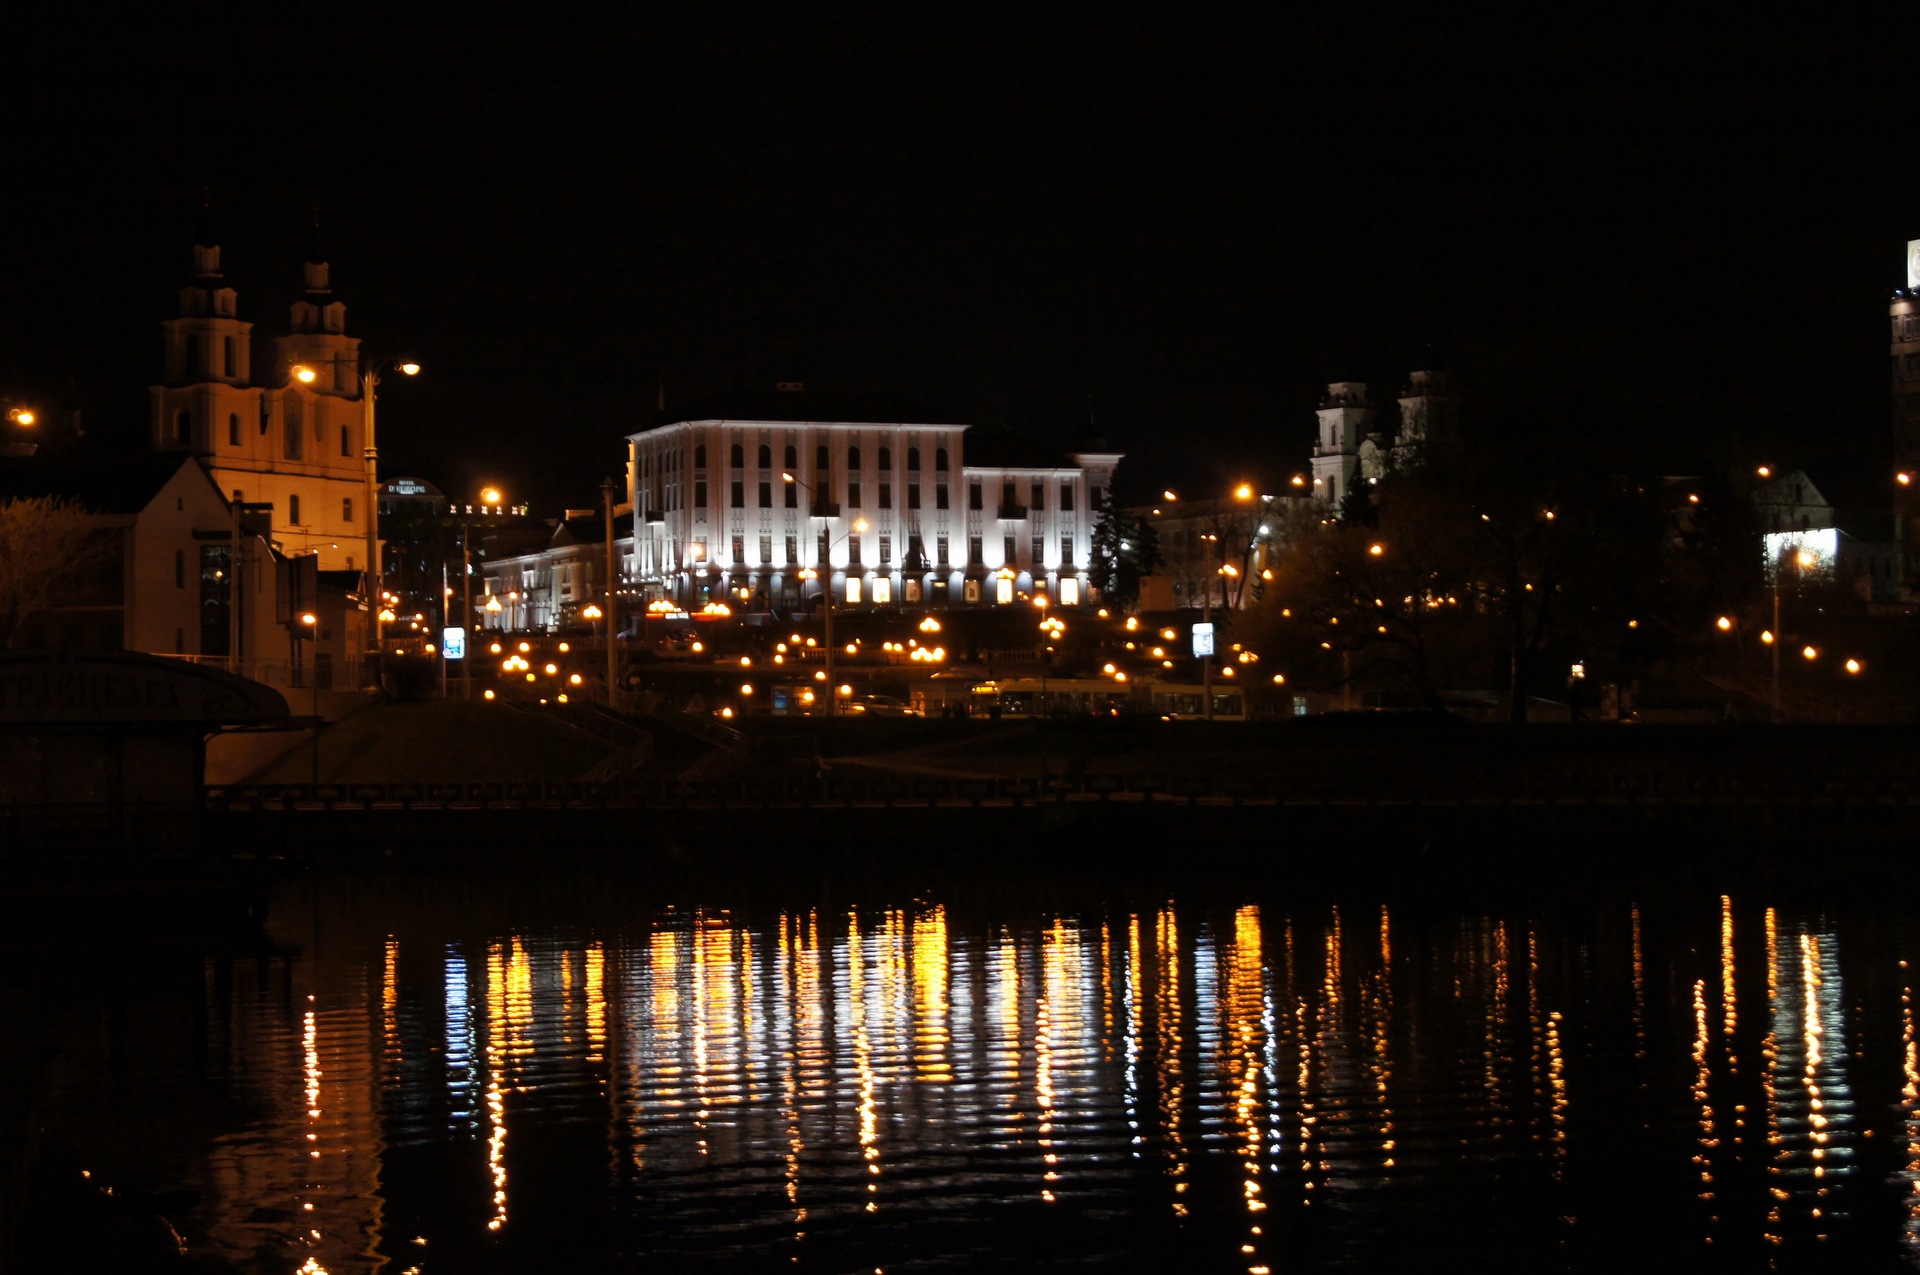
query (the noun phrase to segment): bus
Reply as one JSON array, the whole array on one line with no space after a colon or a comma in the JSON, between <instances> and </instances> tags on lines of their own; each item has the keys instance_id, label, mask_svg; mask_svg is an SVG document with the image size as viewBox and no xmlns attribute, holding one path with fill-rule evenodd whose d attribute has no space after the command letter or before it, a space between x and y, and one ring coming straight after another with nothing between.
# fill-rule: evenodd
<instances>
[{"instance_id":1,"label":"bus","mask_svg":"<svg viewBox=\"0 0 1920 1275\"><path fill-rule=\"evenodd\" d=\"M1165 720L1191 720L1205 718L1205 688L1198 684L1174 683L1139 677L1122 684L1106 678L1053 678L1015 677L973 682L968 699L967 715L1009 718L1106 716L1111 717L1155 717ZM1217 684L1213 688L1213 721L1247 721L1245 694L1239 686Z\"/></svg>"}]
</instances>

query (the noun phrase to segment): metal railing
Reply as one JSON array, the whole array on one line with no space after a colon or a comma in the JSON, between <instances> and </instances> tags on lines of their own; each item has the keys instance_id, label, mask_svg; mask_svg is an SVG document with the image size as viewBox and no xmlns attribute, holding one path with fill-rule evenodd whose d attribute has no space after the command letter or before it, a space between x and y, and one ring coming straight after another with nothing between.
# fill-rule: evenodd
<instances>
[{"instance_id":1,"label":"metal railing","mask_svg":"<svg viewBox=\"0 0 1920 1275\"><path fill-rule=\"evenodd\" d=\"M1284 784L1245 774L1094 773L1046 777L847 776L797 772L790 774L751 774L699 779L623 777L604 781L233 785L207 788L208 806L235 810L663 807L764 808L771 806L973 807L1071 801L1164 803L1295 808L1645 808L1667 810L1694 807L1764 811L1872 809L1905 812L1920 808L1920 777L1866 776L1794 779L1783 776L1693 775L1662 773L1559 773L1520 777L1519 782L1450 789L1440 785L1391 789Z\"/></svg>"}]
</instances>

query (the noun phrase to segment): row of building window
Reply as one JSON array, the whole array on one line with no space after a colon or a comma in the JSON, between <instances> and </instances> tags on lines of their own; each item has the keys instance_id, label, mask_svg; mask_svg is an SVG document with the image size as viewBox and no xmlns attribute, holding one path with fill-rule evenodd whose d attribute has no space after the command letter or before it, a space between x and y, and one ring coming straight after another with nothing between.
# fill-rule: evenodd
<instances>
[{"instance_id":1,"label":"row of building window","mask_svg":"<svg viewBox=\"0 0 1920 1275\"><path fill-rule=\"evenodd\" d=\"M916 534L908 537L907 554L902 564L911 570L924 570L928 567L923 538ZM893 536L882 535L877 538L878 566L893 566ZM983 537L975 535L968 538L968 566L984 567ZM744 534L731 536L729 562L735 566L746 566ZM951 566L949 536L937 536L935 565L945 569ZM1075 538L1069 533L1060 538L1060 561L1071 569L1074 564ZM863 547L860 537L849 537L848 542L848 566L863 566ZM815 546L815 564L824 564L829 560L830 534L821 532ZM758 538L758 562L763 566L771 563L773 539L769 534ZM1044 565L1046 543L1043 537L1034 537L1030 542L1032 566ZM785 564L798 565L798 537L789 535L784 538ZM1007 536L1004 542L1004 563L1013 564L1017 561L1018 547L1017 537ZM691 546L693 560L703 561L707 558L705 542L695 541Z\"/></svg>"},{"instance_id":2,"label":"row of building window","mask_svg":"<svg viewBox=\"0 0 1920 1275\"><path fill-rule=\"evenodd\" d=\"M289 525L302 525L300 496L295 493L288 496L288 514L287 521ZM351 524L354 520L354 502L352 497L342 498L341 520L345 523Z\"/></svg>"},{"instance_id":3,"label":"row of building window","mask_svg":"<svg viewBox=\"0 0 1920 1275\"><path fill-rule=\"evenodd\" d=\"M1046 484L1037 482L1031 485L1031 504L1024 506L1017 503L1017 485L1011 481L1004 484L999 515L1005 519L1025 518L1032 512L1045 512ZM857 480L848 480L845 504L854 509L863 508L863 484ZM747 507L745 481L735 480L730 483L729 506L738 509ZM757 509L773 508L771 480L757 483ZM984 511L984 493L982 483L970 483L968 508L972 511ZM877 485L878 509L894 509L892 483L882 482ZM1068 514L1075 509L1074 487L1063 482L1060 487L1060 511ZM707 482L697 479L694 483L694 508L708 507ZM917 482L907 486L907 509L921 509L921 487ZM798 499L796 484L784 484L784 508L797 509ZM934 488L937 510L949 509L948 488L943 484ZM817 492L826 486L825 480L817 473Z\"/></svg>"},{"instance_id":4,"label":"row of building window","mask_svg":"<svg viewBox=\"0 0 1920 1275\"><path fill-rule=\"evenodd\" d=\"M823 444L816 447L815 469L823 473L831 469L831 448ZM743 444L733 443L730 449L730 465L735 470L745 469L745 449ZM798 448L788 443L783 452L783 466L789 473L798 469ZM848 447L846 465L851 472L862 469L862 452L858 445ZM772 447L761 443L757 452L758 467L762 470L772 469ZM921 468L921 448L909 447L906 452L907 471L918 472ZM878 449L878 469L889 472L893 467L892 449L886 445ZM935 469L939 472L950 471L949 449L942 447L935 451ZM707 466L707 451L705 443L695 445L694 468L704 470Z\"/></svg>"},{"instance_id":5,"label":"row of building window","mask_svg":"<svg viewBox=\"0 0 1920 1275\"><path fill-rule=\"evenodd\" d=\"M303 459L303 412L290 410L284 433L283 449L284 459L297 460ZM174 445L189 446L193 442L192 414L189 408L179 408L174 415ZM240 413L229 413L227 434L228 446L235 447L242 446L242 429ZM339 448L341 457L352 456L350 426L342 425L339 429ZM259 432L266 433L270 416L269 409L263 400ZM289 399L290 405L300 402L297 398Z\"/></svg>"}]
</instances>

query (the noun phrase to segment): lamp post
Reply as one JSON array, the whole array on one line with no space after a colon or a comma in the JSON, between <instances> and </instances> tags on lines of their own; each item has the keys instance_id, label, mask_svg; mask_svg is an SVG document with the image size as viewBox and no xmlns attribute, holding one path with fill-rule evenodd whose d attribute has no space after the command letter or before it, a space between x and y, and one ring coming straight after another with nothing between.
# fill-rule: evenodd
<instances>
[{"instance_id":1,"label":"lamp post","mask_svg":"<svg viewBox=\"0 0 1920 1275\"><path fill-rule=\"evenodd\" d=\"M1209 643L1207 652L1202 658L1203 688L1203 720L1211 722L1213 718L1213 660L1211 618L1211 597L1215 575L1213 567L1213 551L1219 537L1211 533L1202 535L1203 551L1203 573L1205 577L1203 589L1203 624L1207 628Z\"/></svg>"},{"instance_id":2,"label":"lamp post","mask_svg":"<svg viewBox=\"0 0 1920 1275\"><path fill-rule=\"evenodd\" d=\"M321 727L318 703L317 650L313 655L314 675L309 678L311 685L310 693L314 723L311 753L311 771L312 783L317 786L319 779L319 754ZM304 629L306 640L311 641L317 637L317 615L310 611L301 613L299 620Z\"/></svg>"},{"instance_id":3,"label":"lamp post","mask_svg":"<svg viewBox=\"0 0 1920 1275\"><path fill-rule=\"evenodd\" d=\"M825 556L827 560L820 564L821 576L826 682L829 699L829 716L838 715L838 688L833 676L834 646L832 618L833 614L833 598L831 553L833 546L852 534L865 532L869 527L864 518L855 520L848 532L829 542ZM810 517L819 516L812 512L817 506L814 490L790 472L782 471L782 480L806 493ZM803 570L800 578L806 578L807 572Z\"/></svg>"},{"instance_id":4,"label":"lamp post","mask_svg":"<svg viewBox=\"0 0 1920 1275\"><path fill-rule=\"evenodd\" d=\"M376 426L376 402L380 373L390 365L407 377L416 376L420 370L418 362L388 358L364 366L360 375L363 413L364 469L366 492L366 557L373 624L372 649L377 652L384 649L384 625L379 606L383 582L381 551L378 528L379 519Z\"/></svg>"},{"instance_id":5,"label":"lamp post","mask_svg":"<svg viewBox=\"0 0 1920 1275\"><path fill-rule=\"evenodd\" d=\"M410 377L418 375L422 367L416 362L396 356L363 362L358 376L363 419L363 449L365 496L365 568L367 576L367 597L372 639L368 647L376 653L384 648L384 618L380 615L383 589L379 524L376 424L377 389L382 373L390 368ZM291 369L292 378L304 385L313 385L320 377L312 365L297 362Z\"/></svg>"},{"instance_id":6,"label":"lamp post","mask_svg":"<svg viewBox=\"0 0 1920 1275\"><path fill-rule=\"evenodd\" d=\"M1774 563L1773 579L1771 647L1771 708L1773 721L1777 723L1782 720L1780 693L1780 665L1781 633L1780 610L1781 605L1780 580L1784 563L1784 555ZM1793 555L1794 564L1803 572L1815 562L1814 554L1802 548Z\"/></svg>"},{"instance_id":7,"label":"lamp post","mask_svg":"<svg viewBox=\"0 0 1920 1275\"><path fill-rule=\"evenodd\" d=\"M605 508L606 551L606 604L605 608L606 676L607 700L609 708L616 707L616 658L615 643L617 630L615 525L614 521L616 511L614 479L610 476L603 480L602 491Z\"/></svg>"},{"instance_id":8,"label":"lamp post","mask_svg":"<svg viewBox=\"0 0 1920 1275\"><path fill-rule=\"evenodd\" d=\"M471 637L474 629L474 611L471 596L471 567L470 534L473 523L472 505L467 505L462 516L462 622L460 627ZM496 510L503 500L502 492L494 486L486 486L478 493L483 514ZM463 697L471 700L473 652L468 649L463 659Z\"/></svg>"}]
</instances>

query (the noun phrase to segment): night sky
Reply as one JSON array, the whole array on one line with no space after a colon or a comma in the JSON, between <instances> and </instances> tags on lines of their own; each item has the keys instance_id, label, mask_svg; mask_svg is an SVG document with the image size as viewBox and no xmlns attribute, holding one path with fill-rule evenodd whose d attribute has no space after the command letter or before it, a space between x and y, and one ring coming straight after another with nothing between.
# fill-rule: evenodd
<instances>
[{"instance_id":1,"label":"night sky","mask_svg":"<svg viewBox=\"0 0 1920 1275\"><path fill-rule=\"evenodd\" d=\"M891 391L1066 448L1100 437L1129 454L1122 493L1215 487L1246 473L1274 483L1306 462L1318 393L1329 379L1364 378L1389 400L1410 368L1438 362L1487 393L1489 369L1534 364L1540 432L1604 429L1620 464L1673 473L1757 459L1807 465L1830 496L1882 501L1887 454L1885 302L1920 226L1920 89L1907 66L1911 35L1893 27L1658 29L1613 23L1505 29L1390 18L1344 27L1132 5L1039 16L901 6L857 18L762 6L580 21L534 8L509 26L451 8L432 18L267 17L158 6L11 33L2 135L9 174L0 396L83 409L90 434L138 439L205 191L223 232L227 271L259 332L283 331L315 209L352 331L428 370L381 396L383 472L419 474L455 493L491 479L544 512L590 501L664 391L668 409L787 378L826 390Z\"/></svg>"}]
</instances>

